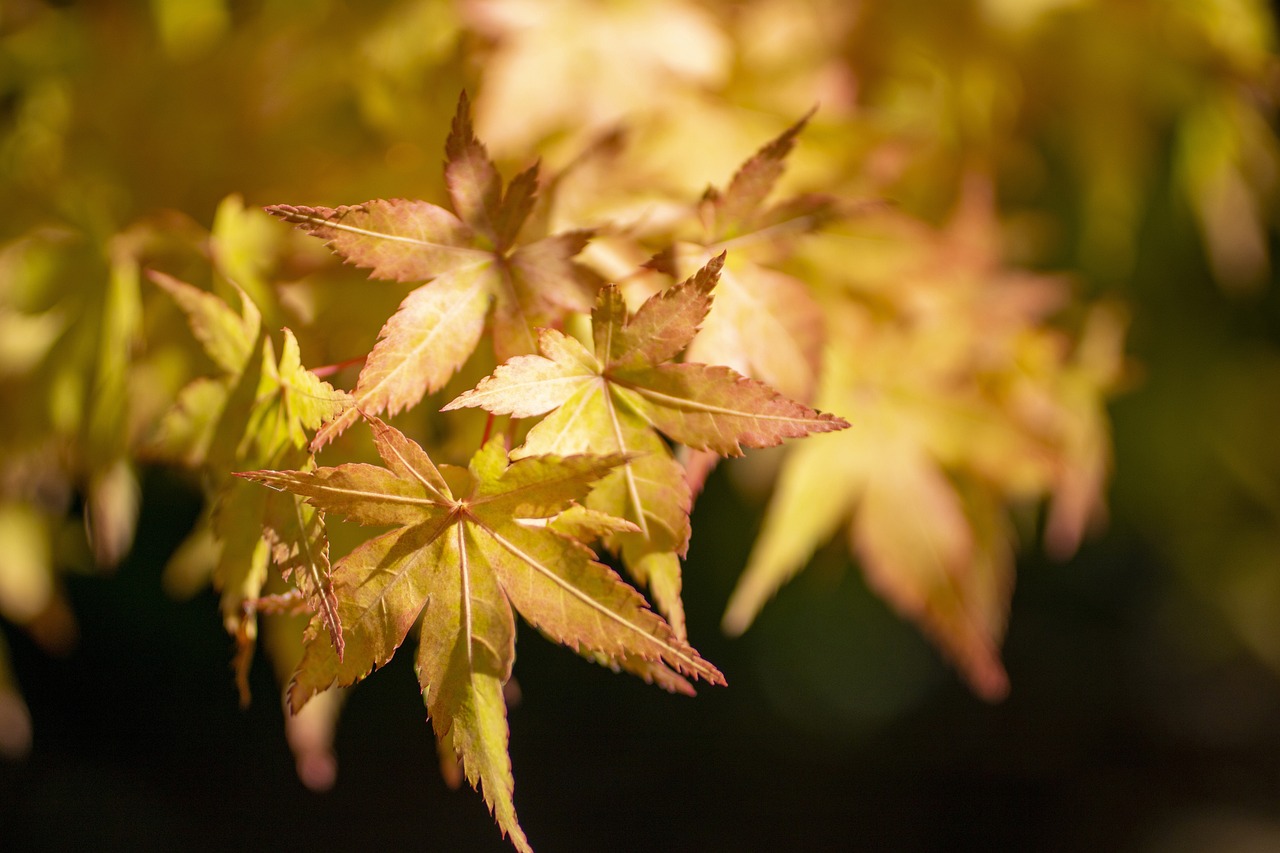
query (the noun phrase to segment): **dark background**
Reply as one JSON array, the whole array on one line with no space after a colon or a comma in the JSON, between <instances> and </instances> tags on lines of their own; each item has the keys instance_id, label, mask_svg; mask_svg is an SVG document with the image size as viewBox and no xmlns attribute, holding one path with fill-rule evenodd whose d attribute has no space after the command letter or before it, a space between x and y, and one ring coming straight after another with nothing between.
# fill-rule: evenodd
<instances>
[{"instance_id":1,"label":"dark background","mask_svg":"<svg viewBox=\"0 0 1280 853\"><path fill-rule=\"evenodd\" d=\"M739 534L753 514L717 475L697 517L687 590L691 638L725 672L730 685L686 700L596 667L522 629L516 671L524 699L509 713L517 808L530 841L540 850L1262 850L1280 841L1280 688L1273 674L1232 647L1229 630L1204 602L1192 597L1122 518L1068 564L1023 560L1005 654L1014 689L1005 703L991 707L972 697L913 629L898 621L831 549L782 592L744 639L730 642L717 632L717 617L750 542ZM35 723L34 750L24 763L0 765L0 825L6 850L363 849L509 850L476 794L445 788L408 659L403 654L353 692L338 724L338 782L329 794L309 793L296 779L268 666L260 660L254 671L255 703L240 710L228 665L231 649L211 593L175 604L160 589L160 567L196 515L197 497L161 471L147 475L139 547L114 578L72 577L69 591L82 626L79 649L65 660L48 659L21 634L4 626Z\"/></svg>"}]
</instances>

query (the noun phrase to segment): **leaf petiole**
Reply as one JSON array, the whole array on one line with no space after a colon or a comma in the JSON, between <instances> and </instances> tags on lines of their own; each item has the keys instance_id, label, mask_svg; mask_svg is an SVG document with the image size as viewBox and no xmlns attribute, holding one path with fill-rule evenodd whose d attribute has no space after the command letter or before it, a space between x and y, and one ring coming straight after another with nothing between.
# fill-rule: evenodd
<instances>
[{"instance_id":1,"label":"leaf petiole","mask_svg":"<svg viewBox=\"0 0 1280 853\"><path fill-rule=\"evenodd\" d=\"M323 379L333 375L338 372L348 367L364 363L368 356L360 356L332 364L311 369L311 372L317 377Z\"/></svg>"}]
</instances>

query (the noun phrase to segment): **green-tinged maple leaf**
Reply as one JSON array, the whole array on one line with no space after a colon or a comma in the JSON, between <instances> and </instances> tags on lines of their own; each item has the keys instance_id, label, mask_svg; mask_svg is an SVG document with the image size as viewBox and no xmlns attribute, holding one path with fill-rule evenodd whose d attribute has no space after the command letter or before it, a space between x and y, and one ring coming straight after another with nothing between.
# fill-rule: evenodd
<instances>
[{"instance_id":1,"label":"green-tinged maple leaf","mask_svg":"<svg viewBox=\"0 0 1280 853\"><path fill-rule=\"evenodd\" d=\"M643 598L578 542L558 532L550 520L585 497L592 484L626 460L626 456L527 456L511 463L499 440L491 441L474 456L468 469L437 467L418 444L376 418L370 418L376 447L386 468L356 462L312 471L257 471L238 475L306 498L314 507L362 524L391 525L395 528L360 545L334 566L334 588L347 642L346 655L339 659L317 615L307 630L304 655L287 693L295 713L310 697L334 684L350 685L389 661L421 614L416 670L436 736L452 741L471 785L479 786L498 823L520 849L529 849L515 817L503 688L514 662L514 609L541 632L573 648L624 665L631 659L661 663L681 674L723 684L723 677L647 606ZM569 526L600 526L598 521L579 515Z\"/></svg>"},{"instance_id":2,"label":"green-tinged maple leaf","mask_svg":"<svg viewBox=\"0 0 1280 853\"><path fill-rule=\"evenodd\" d=\"M271 549L271 556L285 581L291 580L316 612L328 631L339 657L343 657L345 644L330 576L329 544L322 515L311 505L287 496L273 496L268 500L263 516L263 535Z\"/></svg>"},{"instance_id":3,"label":"green-tinged maple leaf","mask_svg":"<svg viewBox=\"0 0 1280 853\"><path fill-rule=\"evenodd\" d=\"M361 205L330 208L275 205L267 210L323 240L346 261L370 270L372 278L428 282L409 294L384 327L361 372L354 394L357 406L326 425L315 438L315 448L323 446L365 414L397 413L442 387L473 352L481 336L492 302L494 347L499 359L535 351L535 328L557 325L568 313L588 311L593 289L587 276L572 260L592 236L590 231L563 232L521 245L515 242L533 206L537 184L537 166L518 175L504 190L498 171L473 132L468 101L463 94L446 145L445 177L453 212L424 201L374 200Z\"/></svg>"},{"instance_id":4,"label":"green-tinged maple leaf","mask_svg":"<svg viewBox=\"0 0 1280 853\"><path fill-rule=\"evenodd\" d=\"M512 457L544 453L623 453L635 456L599 483L586 501L589 507L631 520L639 532L611 534L605 543L621 553L630 571L651 586L661 608L679 623L679 561L688 545L690 493L682 472L659 433L689 447L725 455L741 455L743 446L770 447L787 438L846 428L847 422L787 399L767 386L724 367L670 362L687 346L707 312L722 262L721 256L680 285L652 297L630 318L620 293L613 285L602 290L592 317L593 351L556 330L543 329L539 341L540 355L519 356L499 366L491 376L444 407L445 411L471 405L520 418L544 415Z\"/></svg>"},{"instance_id":5,"label":"green-tinged maple leaf","mask_svg":"<svg viewBox=\"0 0 1280 853\"><path fill-rule=\"evenodd\" d=\"M140 228L117 235L109 244L110 266L100 306L100 321L92 367L92 382L87 403L87 418L81 426L80 440L84 449L86 474L86 528L97 565L107 567L116 565L131 546L137 522L139 499L136 477L128 457L130 400L128 385L133 354L141 337L142 307L138 254L148 230Z\"/></svg>"},{"instance_id":6,"label":"green-tinged maple leaf","mask_svg":"<svg viewBox=\"0 0 1280 853\"><path fill-rule=\"evenodd\" d=\"M149 277L171 296L187 316L193 332L212 361L224 372L217 380L197 379L182 392L177 406L158 428L157 445L195 463L223 469L246 461L261 464L288 450L306 447L309 432L351 406L351 395L334 389L302 366L298 342L290 329L283 329L283 346L278 360L271 340L264 333L259 312L248 296L241 292L242 309L238 314L216 295L161 273L152 272Z\"/></svg>"},{"instance_id":7,"label":"green-tinged maple leaf","mask_svg":"<svg viewBox=\"0 0 1280 853\"><path fill-rule=\"evenodd\" d=\"M278 319L275 297L269 278L270 271L280 253L281 236L273 220L257 208L246 208L242 197L230 194L220 202L216 211L209 239L209 248L215 268L229 281L249 295L250 300L265 311L267 321L273 323Z\"/></svg>"},{"instance_id":8,"label":"green-tinged maple leaf","mask_svg":"<svg viewBox=\"0 0 1280 853\"><path fill-rule=\"evenodd\" d=\"M50 606L50 602L57 593L49 533L50 521L34 507L21 503L5 501L0 503L0 604L0 616L15 624L26 625L33 622Z\"/></svg>"},{"instance_id":9,"label":"green-tinged maple leaf","mask_svg":"<svg viewBox=\"0 0 1280 853\"><path fill-rule=\"evenodd\" d=\"M312 431L350 406L350 396L331 387L302 366L298 343L290 329L284 329L281 355L277 361L274 346L261 327L261 317L253 301L240 290L242 307L238 313L216 295L161 273L151 272L151 278L171 296L188 317L193 333L224 376L197 379L181 392L176 407L160 422L154 447L165 456L208 468L213 505L212 530L223 546L214 571L215 585L221 590L224 623L240 642L236 668L243 698L247 699L247 669L257 627L251 603L261 592L269 558L277 564L284 579L292 581L323 622L340 656L345 646L331 583L327 541L322 515L289 495L266 495L226 476L229 471L270 465L304 467L310 464L305 449Z\"/></svg>"},{"instance_id":10,"label":"green-tinged maple leaf","mask_svg":"<svg viewBox=\"0 0 1280 853\"><path fill-rule=\"evenodd\" d=\"M220 415L225 411L235 378L244 374L246 366L257 350L261 331L261 317L254 303L241 292L242 311L237 313L219 297L159 271L151 270L148 277L169 295L186 315L193 334L208 356L225 375L217 379L197 379L183 389L175 406L159 423L153 442L156 450L167 458L177 459L193 466L206 463Z\"/></svg>"},{"instance_id":11,"label":"green-tinged maple leaf","mask_svg":"<svg viewBox=\"0 0 1280 853\"><path fill-rule=\"evenodd\" d=\"M259 597L267 580L270 552L263 530L267 496L240 481L232 480L216 489L212 497L211 524L213 532L221 546L213 572L214 587L219 591L224 628L236 639L236 652L233 663L241 704L248 705L250 697L248 677L257 638L257 617L247 604Z\"/></svg>"}]
</instances>

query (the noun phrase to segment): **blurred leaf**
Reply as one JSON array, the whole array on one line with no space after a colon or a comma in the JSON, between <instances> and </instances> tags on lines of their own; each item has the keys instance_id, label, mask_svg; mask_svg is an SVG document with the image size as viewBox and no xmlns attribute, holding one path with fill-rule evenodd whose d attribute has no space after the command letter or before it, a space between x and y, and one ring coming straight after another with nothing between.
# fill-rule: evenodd
<instances>
[{"instance_id":1,"label":"blurred leaf","mask_svg":"<svg viewBox=\"0 0 1280 853\"><path fill-rule=\"evenodd\" d=\"M463 7L465 16L474 28L496 42L486 64L485 83L477 103L477 122L482 134L501 154L518 150L566 128L592 135L625 118L634 119L669 99L673 88L692 88L718 82L726 75L730 52L719 22L709 12L683 0L661 0L644 3L597 3L574 0L535 3L528 0L469 0Z\"/></svg>"},{"instance_id":2,"label":"blurred leaf","mask_svg":"<svg viewBox=\"0 0 1280 853\"><path fill-rule=\"evenodd\" d=\"M164 50L171 58L183 60L197 57L212 49L228 29L229 17L224 0L150 0Z\"/></svg>"},{"instance_id":3,"label":"blurred leaf","mask_svg":"<svg viewBox=\"0 0 1280 853\"><path fill-rule=\"evenodd\" d=\"M10 760L18 760L24 758L29 753L32 742L32 722L29 710L14 679L9 660L8 645L0 634L0 757Z\"/></svg>"},{"instance_id":4,"label":"blurred leaf","mask_svg":"<svg viewBox=\"0 0 1280 853\"><path fill-rule=\"evenodd\" d=\"M19 504L0 504L0 613L10 620L19 624L30 623L46 610L54 593L51 559L47 521L32 508Z\"/></svg>"}]
</instances>

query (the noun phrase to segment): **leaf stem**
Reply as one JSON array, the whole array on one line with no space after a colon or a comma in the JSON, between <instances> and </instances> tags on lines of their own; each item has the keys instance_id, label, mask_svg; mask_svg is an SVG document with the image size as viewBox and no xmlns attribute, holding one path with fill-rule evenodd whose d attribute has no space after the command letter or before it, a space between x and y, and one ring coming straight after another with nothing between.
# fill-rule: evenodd
<instances>
[{"instance_id":1,"label":"leaf stem","mask_svg":"<svg viewBox=\"0 0 1280 853\"><path fill-rule=\"evenodd\" d=\"M315 368L310 371L318 378L324 379L347 367L357 364L361 364L366 360L367 356L360 356L336 363Z\"/></svg>"},{"instance_id":2,"label":"leaf stem","mask_svg":"<svg viewBox=\"0 0 1280 853\"><path fill-rule=\"evenodd\" d=\"M496 417L493 413L489 413L486 420L481 442L481 447L487 444L490 438L492 429L496 419Z\"/></svg>"}]
</instances>

